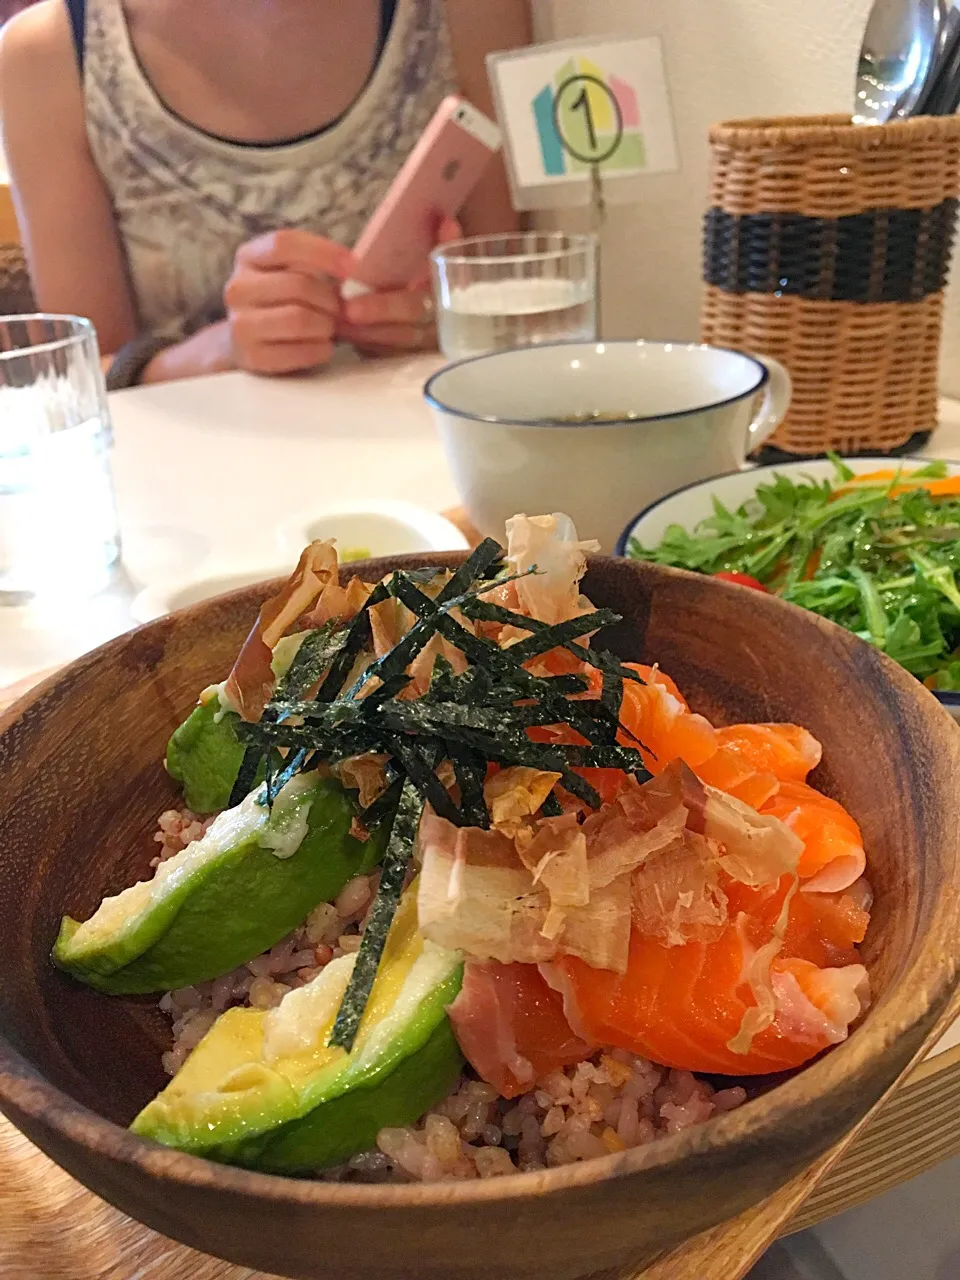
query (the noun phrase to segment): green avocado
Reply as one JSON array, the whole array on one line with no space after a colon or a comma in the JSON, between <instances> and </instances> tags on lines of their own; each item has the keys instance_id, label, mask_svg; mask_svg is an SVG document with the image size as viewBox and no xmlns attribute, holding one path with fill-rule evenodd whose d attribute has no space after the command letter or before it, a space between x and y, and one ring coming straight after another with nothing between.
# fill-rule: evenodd
<instances>
[{"instance_id":1,"label":"green avocado","mask_svg":"<svg viewBox=\"0 0 960 1280\"><path fill-rule=\"evenodd\" d=\"M169 740L166 753L166 768L171 777L182 784L185 804L197 814L206 814L224 809L229 803L232 789L246 751L235 730L240 718L236 712L223 706L219 697L221 686L214 685L203 691L198 704L187 718L174 732ZM281 638L274 649L271 664L276 680L281 680L288 671L308 631ZM262 767L255 779L258 784L262 779Z\"/></svg>"},{"instance_id":2,"label":"green avocado","mask_svg":"<svg viewBox=\"0 0 960 1280\"><path fill-rule=\"evenodd\" d=\"M229 804L231 792L245 754L245 747L238 737L235 726L240 721L237 713L222 708L216 696L198 705L184 722L175 730L168 743L166 755L166 768L171 777L182 784L185 804L196 813L204 814L221 810Z\"/></svg>"},{"instance_id":3,"label":"green avocado","mask_svg":"<svg viewBox=\"0 0 960 1280\"><path fill-rule=\"evenodd\" d=\"M364 843L349 834L355 810L343 787L332 778L313 772L296 776L278 793L271 810L261 804L259 787L238 806L219 815L203 838L159 865L153 877L104 900L94 915L83 924L65 916L53 952L54 963L88 985L113 994L135 994L175 989L222 975L265 951L301 923L318 903L334 900L350 877L371 871L382 856L385 832L375 832Z\"/></svg>"},{"instance_id":4,"label":"green avocado","mask_svg":"<svg viewBox=\"0 0 960 1280\"><path fill-rule=\"evenodd\" d=\"M410 1124L451 1089L464 1063L445 1012L461 986L462 958L423 939L417 930L415 892L408 889L392 927L377 977L352 1051L326 1045L356 957L348 955L329 963L313 982L288 994L274 1011L234 1008L223 1013L164 1091L139 1114L131 1126L134 1132L170 1146L224 1162L279 1173L310 1173L337 1164L373 1145L380 1127Z\"/></svg>"}]
</instances>

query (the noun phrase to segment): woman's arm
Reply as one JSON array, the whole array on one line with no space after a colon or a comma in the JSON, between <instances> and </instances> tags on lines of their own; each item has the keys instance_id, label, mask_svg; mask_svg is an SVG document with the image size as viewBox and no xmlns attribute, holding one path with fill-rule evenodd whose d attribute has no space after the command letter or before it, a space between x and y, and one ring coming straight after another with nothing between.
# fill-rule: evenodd
<instances>
[{"instance_id":1,"label":"woman's arm","mask_svg":"<svg viewBox=\"0 0 960 1280\"><path fill-rule=\"evenodd\" d=\"M487 53L516 48L531 43L532 33L528 0L446 0L445 8L459 84L463 96L493 119L495 114L485 60ZM502 160L499 156L487 172L459 215L465 235L513 231L519 227L519 215L512 209L507 178Z\"/></svg>"},{"instance_id":2,"label":"woman's arm","mask_svg":"<svg viewBox=\"0 0 960 1280\"><path fill-rule=\"evenodd\" d=\"M90 152L86 134L82 88L66 6L61 0L43 0L12 19L0 32L0 124L20 231L38 307L44 311L82 315L94 323L105 368L116 351L137 335L136 313L120 239L107 189ZM144 372L143 381L163 380L236 367L231 345L223 324L207 328L160 354Z\"/></svg>"},{"instance_id":3,"label":"woman's arm","mask_svg":"<svg viewBox=\"0 0 960 1280\"><path fill-rule=\"evenodd\" d=\"M137 320L122 247L107 190L91 154L86 137L82 91L66 8L61 0L45 0L12 20L0 34L0 118L19 222L38 306L43 310L84 315L93 321L105 360L137 335ZM335 289L319 272L347 272L348 252L326 240L296 232L279 232L241 247L227 293L228 320L209 326L159 353L144 369L141 382L165 381L240 367L266 373L313 368L330 358L334 315L340 303Z\"/></svg>"},{"instance_id":4,"label":"woman's arm","mask_svg":"<svg viewBox=\"0 0 960 1280\"><path fill-rule=\"evenodd\" d=\"M14 17L0 32L0 123L20 229L38 306L43 310L84 315L94 321L102 352L112 352L136 335L135 313L117 229L107 192L87 144L81 87L66 7L61 0L45 0Z\"/></svg>"}]
</instances>

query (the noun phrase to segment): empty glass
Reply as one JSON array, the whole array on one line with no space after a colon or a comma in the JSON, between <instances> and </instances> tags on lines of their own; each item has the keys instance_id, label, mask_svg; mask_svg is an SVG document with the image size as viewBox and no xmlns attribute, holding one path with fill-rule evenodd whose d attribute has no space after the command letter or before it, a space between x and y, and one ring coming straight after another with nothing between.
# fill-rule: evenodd
<instances>
[{"instance_id":1,"label":"empty glass","mask_svg":"<svg viewBox=\"0 0 960 1280\"><path fill-rule=\"evenodd\" d=\"M592 235L569 235L558 232L533 232L471 238L439 246L431 256L440 350L450 361L498 350L560 340L592 340L596 337L597 241Z\"/></svg>"},{"instance_id":2,"label":"empty glass","mask_svg":"<svg viewBox=\"0 0 960 1280\"><path fill-rule=\"evenodd\" d=\"M0 603L20 604L41 593L56 593L64 597L90 595L107 586L120 549L109 459L112 438L95 330L88 320L70 316L32 315L0 317Z\"/></svg>"}]
</instances>

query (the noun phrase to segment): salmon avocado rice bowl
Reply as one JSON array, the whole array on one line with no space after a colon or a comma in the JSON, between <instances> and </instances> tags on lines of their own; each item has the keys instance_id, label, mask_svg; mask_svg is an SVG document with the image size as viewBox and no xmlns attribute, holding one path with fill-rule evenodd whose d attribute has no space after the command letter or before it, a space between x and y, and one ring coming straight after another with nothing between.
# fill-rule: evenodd
<instances>
[{"instance_id":1,"label":"salmon avocado rice bowl","mask_svg":"<svg viewBox=\"0 0 960 1280\"><path fill-rule=\"evenodd\" d=\"M108 897L86 922L64 917L53 951L54 964L107 996L156 994L172 1022L173 1044L163 1056L170 1082L133 1120L134 1132L171 1147L255 1170L336 1180L414 1181L483 1178L554 1166L637 1147L743 1104L754 1080L799 1067L844 1039L869 1005L869 978L857 951L869 924L872 895L857 821L807 782L822 749L801 725L714 725L691 709L665 670L615 657L601 642L618 617L581 594L588 550L564 515L511 519L505 548L488 538L457 569L397 569L378 582L342 579L333 542L310 543L288 581L263 606L225 682L208 687L167 746L166 769L182 788L183 806L161 814L152 877Z\"/></svg>"}]
</instances>

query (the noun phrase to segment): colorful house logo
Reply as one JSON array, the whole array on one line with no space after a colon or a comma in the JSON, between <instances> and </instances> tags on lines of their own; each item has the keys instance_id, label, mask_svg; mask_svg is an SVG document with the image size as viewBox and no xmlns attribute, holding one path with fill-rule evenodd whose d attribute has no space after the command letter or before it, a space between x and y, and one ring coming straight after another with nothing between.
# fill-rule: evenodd
<instances>
[{"instance_id":1,"label":"colorful house logo","mask_svg":"<svg viewBox=\"0 0 960 1280\"><path fill-rule=\"evenodd\" d=\"M546 176L557 176L584 171L594 166L606 171L645 168L645 147L636 92L633 87L613 74L608 75L587 57L579 56L570 59L559 68L554 77L531 101L544 170Z\"/></svg>"}]
</instances>

